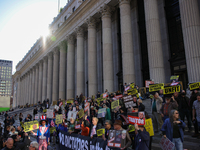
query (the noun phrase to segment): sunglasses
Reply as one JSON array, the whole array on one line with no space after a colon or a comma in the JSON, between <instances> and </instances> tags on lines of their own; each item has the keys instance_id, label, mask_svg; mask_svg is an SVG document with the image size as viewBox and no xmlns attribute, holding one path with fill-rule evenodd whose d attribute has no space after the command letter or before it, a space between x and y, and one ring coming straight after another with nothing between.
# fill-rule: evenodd
<instances>
[{"instance_id":1,"label":"sunglasses","mask_svg":"<svg viewBox=\"0 0 200 150\"><path fill-rule=\"evenodd\" d=\"M107 125L109 124L104 124Z\"/></svg>"}]
</instances>

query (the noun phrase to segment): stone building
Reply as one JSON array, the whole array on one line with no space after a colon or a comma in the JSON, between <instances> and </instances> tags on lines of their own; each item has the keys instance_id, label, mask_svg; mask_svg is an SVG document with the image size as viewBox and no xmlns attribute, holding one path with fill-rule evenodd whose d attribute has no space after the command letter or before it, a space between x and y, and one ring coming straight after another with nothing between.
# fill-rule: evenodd
<instances>
[{"instance_id":1,"label":"stone building","mask_svg":"<svg viewBox=\"0 0 200 150\"><path fill-rule=\"evenodd\" d=\"M51 34L45 42L41 37L37 41L21 61L17 64L14 79L17 84L17 96L15 99L19 105L23 105L27 102L31 104L49 98L51 101L59 98L64 99L72 98L81 93L87 96L95 95L97 91L104 92L106 88L110 92L120 90L124 83L134 82L143 88L145 80L152 79L156 82L161 83L168 83L171 75L179 75L179 78L183 83L185 89L188 82L200 81L200 67L197 66L200 64L200 8L200 2L197 0L70 0L50 25Z\"/></svg>"}]
</instances>

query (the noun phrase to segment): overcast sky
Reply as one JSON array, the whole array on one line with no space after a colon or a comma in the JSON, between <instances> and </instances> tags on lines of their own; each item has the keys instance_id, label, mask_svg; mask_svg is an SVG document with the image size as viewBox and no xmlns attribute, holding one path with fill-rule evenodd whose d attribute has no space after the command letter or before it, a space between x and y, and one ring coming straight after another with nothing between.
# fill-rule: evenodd
<instances>
[{"instance_id":1,"label":"overcast sky","mask_svg":"<svg viewBox=\"0 0 200 150\"><path fill-rule=\"evenodd\" d=\"M13 61L13 73L15 72L17 63L21 60L34 44L40 36L46 35L48 32L48 28L49 24L53 21L53 18L57 16L58 12L58 0L0 0L0 59L9 60ZM68 0L60 0L60 7L64 7Z\"/></svg>"}]
</instances>

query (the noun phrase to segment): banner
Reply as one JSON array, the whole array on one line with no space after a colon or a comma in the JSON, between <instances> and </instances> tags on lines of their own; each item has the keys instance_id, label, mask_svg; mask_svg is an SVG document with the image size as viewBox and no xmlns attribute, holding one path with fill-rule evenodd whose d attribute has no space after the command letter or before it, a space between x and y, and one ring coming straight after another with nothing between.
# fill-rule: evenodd
<instances>
[{"instance_id":1,"label":"banner","mask_svg":"<svg viewBox=\"0 0 200 150\"><path fill-rule=\"evenodd\" d=\"M33 121L25 122L24 125L24 132L27 132L38 129L39 128L39 124L37 120L35 120Z\"/></svg>"},{"instance_id":2,"label":"banner","mask_svg":"<svg viewBox=\"0 0 200 150\"><path fill-rule=\"evenodd\" d=\"M144 126L147 132L149 132L150 137L151 136L154 136L154 132L153 127L152 120L150 117L149 119L145 119L145 125Z\"/></svg>"},{"instance_id":3,"label":"banner","mask_svg":"<svg viewBox=\"0 0 200 150\"><path fill-rule=\"evenodd\" d=\"M154 81L146 80L145 81L145 87L148 88L149 88L150 83L151 84L154 84Z\"/></svg>"},{"instance_id":4,"label":"banner","mask_svg":"<svg viewBox=\"0 0 200 150\"><path fill-rule=\"evenodd\" d=\"M76 120L77 110L76 112L72 111L70 111L68 112L68 116L67 120L70 121L70 118L74 118L72 119Z\"/></svg>"},{"instance_id":5,"label":"banner","mask_svg":"<svg viewBox=\"0 0 200 150\"><path fill-rule=\"evenodd\" d=\"M51 109L47 109L47 118L53 118L53 110Z\"/></svg>"},{"instance_id":6,"label":"banner","mask_svg":"<svg viewBox=\"0 0 200 150\"><path fill-rule=\"evenodd\" d=\"M200 89L200 82L195 82L197 83L193 83L189 84L190 91L191 90Z\"/></svg>"},{"instance_id":7,"label":"banner","mask_svg":"<svg viewBox=\"0 0 200 150\"><path fill-rule=\"evenodd\" d=\"M108 140L108 144L106 144L110 147L123 148L124 148L126 144L126 130L111 130L109 131Z\"/></svg>"},{"instance_id":8,"label":"banner","mask_svg":"<svg viewBox=\"0 0 200 150\"><path fill-rule=\"evenodd\" d=\"M119 106L119 100L115 100L117 101L113 101L111 104L111 109L113 110Z\"/></svg>"},{"instance_id":9,"label":"banner","mask_svg":"<svg viewBox=\"0 0 200 150\"><path fill-rule=\"evenodd\" d=\"M103 109L99 109L98 112L98 118L102 118L105 117L106 113L106 108L101 108Z\"/></svg>"},{"instance_id":10,"label":"banner","mask_svg":"<svg viewBox=\"0 0 200 150\"><path fill-rule=\"evenodd\" d=\"M103 134L105 134L105 129L103 127L102 129L98 129L97 132L97 137L102 137Z\"/></svg>"},{"instance_id":11,"label":"banner","mask_svg":"<svg viewBox=\"0 0 200 150\"><path fill-rule=\"evenodd\" d=\"M78 112L79 118L82 118L84 115L84 110L82 109Z\"/></svg>"},{"instance_id":12,"label":"banner","mask_svg":"<svg viewBox=\"0 0 200 150\"><path fill-rule=\"evenodd\" d=\"M58 124L62 124L63 119L63 115L62 114L60 115L56 115L56 118L55 123Z\"/></svg>"},{"instance_id":13,"label":"banner","mask_svg":"<svg viewBox=\"0 0 200 150\"><path fill-rule=\"evenodd\" d=\"M164 83L159 83L161 84L153 84L149 85L149 92L154 92L158 91L162 89L164 89Z\"/></svg>"},{"instance_id":14,"label":"banner","mask_svg":"<svg viewBox=\"0 0 200 150\"><path fill-rule=\"evenodd\" d=\"M132 95L127 95L129 96L125 96L123 97L124 101L125 107L128 108L132 106L132 107L136 106L136 103L133 102L133 98Z\"/></svg>"},{"instance_id":15,"label":"banner","mask_svg":"<svg viewBox=\"0 0 200 150\"><path fill-rule=\"evenodd\" d=\"M166 138L162 137L160 143L159 143L162 149L163 150L173 150L175 146L166 136Z\"/></svg>"},{"instance_id":16,"label":"banner","mask_svg":"<svg viewBox=\"0 0 200 150\"><path fill-rule=\"evenodd\" d=\"M66 150L108 150L107 143L107 141L102 140L104 139L94 137L92 140L91 138L86 136L82 136L78 134L71 134L67 132L60 130L59 135L59 149Z\"/></svg>"},{"instance_id":17,"label":"banner","mask_svg":"<svg viewBox=\"0 0 200 150\"><path fill-rule=\"evenodd\" d=\"M180 85L176 86L174 86L164 87L163 93L164 95L169 94L173 94L175 92L180 92L181 90Z\"/></svg>"},{"instance_id":18,"label":"banner","mask_svg":"<svg viewBox=\"0 0 200 150\"><path fill-rule=\"evenodd\" d=\"M53 132L56 132L56 127L50 127L50 134L53 134Z\"/></svg>"},{"instance_id":19,"label":"banner","mask_svg":"<svg viewBox=\"0 0 200 150\"><path fill-rule=\"evenodd\" d=\"M142 111L134 113L128 113L128 119L129 123L134 125L135 124L141 125L145 125L145 113Z\"/></svg>"}]
</instances>

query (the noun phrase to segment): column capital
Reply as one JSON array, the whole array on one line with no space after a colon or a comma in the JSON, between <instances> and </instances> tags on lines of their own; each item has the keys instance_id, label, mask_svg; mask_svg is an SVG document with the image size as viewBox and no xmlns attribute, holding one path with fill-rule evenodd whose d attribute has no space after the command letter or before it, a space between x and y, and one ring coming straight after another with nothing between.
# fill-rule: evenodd
<instances>
[{"instance_id":1,"label":"column capital","mask_svg":"<svg viewBox=\"0 0 200 150\"><path fill-rule=\"evenodd\" d=\"M66 51L67 44L67 40L64 40L59 43L60 51Z\"/></svg>"},{"instance_id":2,"label":"column capital","mask_svg":"<svg viewBox=\"0 0 200 150\"><path fill-rule=\"evenodd\" d=\"M120 5L123 4L130 4L130 0L118 0Z\"/></svg>"},{"instance_id":3,"label":"column capital","mask_svg":"<svg viewBox=\"0 0 200 150\"><path fill-rule=\"evenodd\" d=\"M86 18L86 22L88 26L88 28L96 28L96 24L97 20L93 17L90 16L87 20Z\"/></svg>"},{"instance_id":4,"label":"column capital","mask_svg":"<svg viewBox=\"0 0 200 150\"><path fill-rule=\"evenodd\" d=\"M107 17L111 17L112 12L114 11L114 7L111 7L106 4L103 5L105 6L100 7L100 12L102 16L102 18Z\"/></svg>"},{"instance_id":5,"label":"column capital","mask_svg":"<svg viewBox=\"0 0 200 150\"><path fill-rule=\"evenodd\" d=\"M80 27L79 25L79 27L75 29L77 36L78 37L83 37L84 35L84 31L83 27Z\"/></svg>"},{"instance_id":6,"label":"column capital","mask_svg":"<svg viewBox=\"0 0 200 150\"><path fill-rule=\"evenodd\" d=\"M67 35L67 40L68 44L74 44L74 35L72 34L68 36Z\"/></svg>"}]
</instances>

